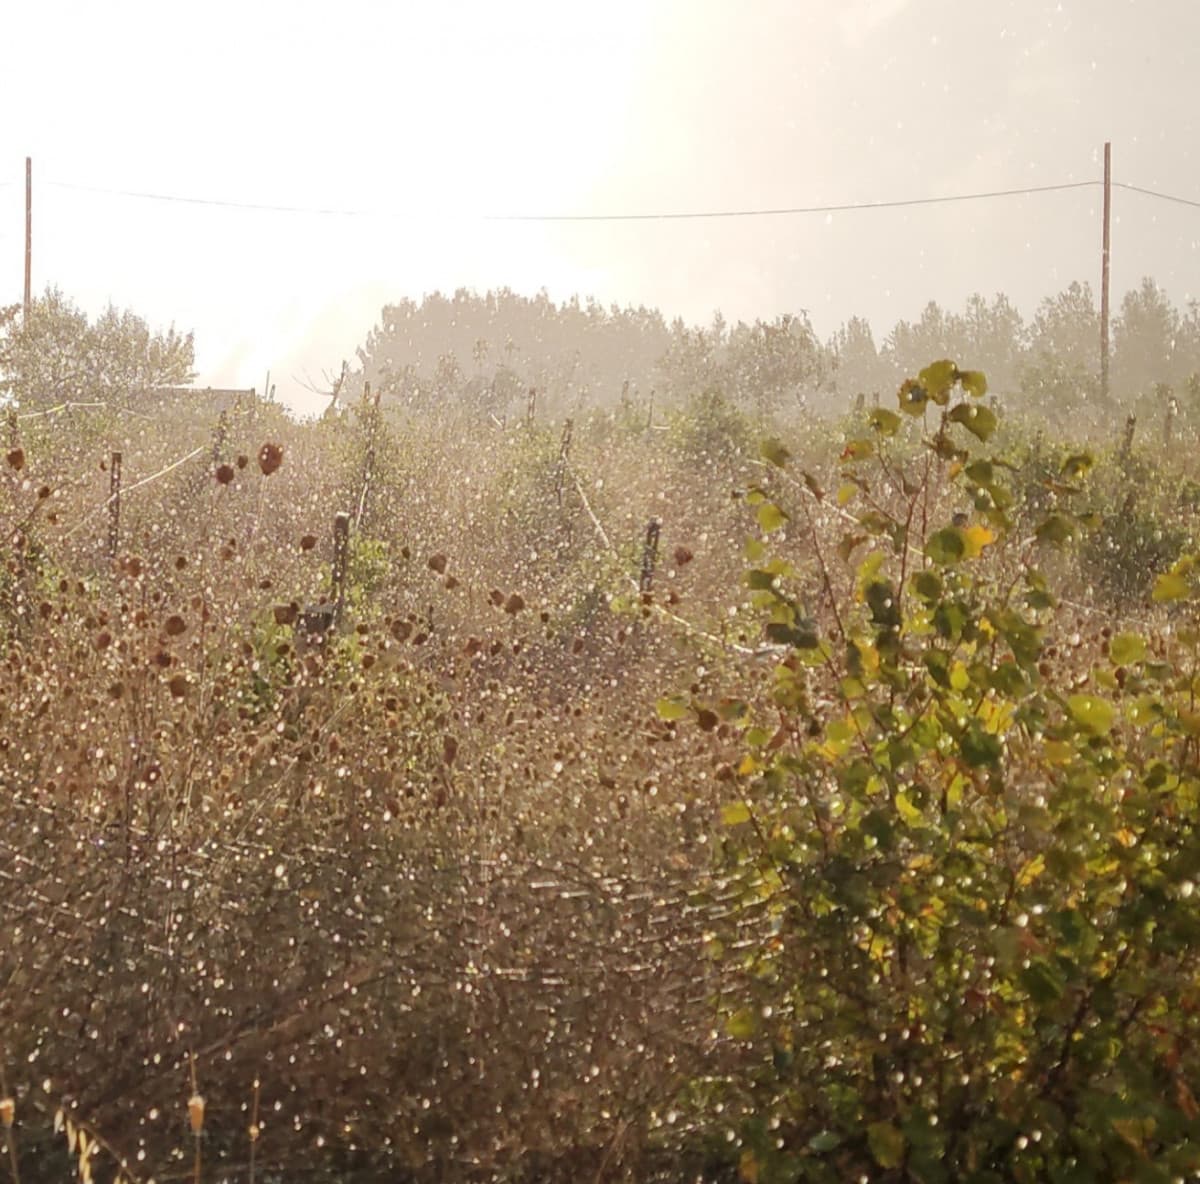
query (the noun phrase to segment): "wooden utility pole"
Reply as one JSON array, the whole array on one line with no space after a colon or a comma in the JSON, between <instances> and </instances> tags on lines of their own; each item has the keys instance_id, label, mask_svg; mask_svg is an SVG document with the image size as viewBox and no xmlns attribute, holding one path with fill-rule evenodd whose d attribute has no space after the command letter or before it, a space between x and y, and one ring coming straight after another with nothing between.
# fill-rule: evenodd
<instances>
[{"instance_id":1,"label":"wooden utility pole","mask_svg":"<svg viewBox=\"0 0 1200 1184\"><path fill-rule=\"evenodd\" d=\"M1109 395L1109 309L1111 196L1111 142L1104 142L1104 182L1103 205L1102 260L1100 327L1101 337L1100 345L1101 355L1101 396L1106 401Z\"/></svg>"},{"instance_id":2,"label":"wooden utility pole","mask_svg":"<svg viewBox=\"0 0 1200 1184\"><path fill-rule=\"evenodd\" d=\"M28 320L31 302L31 268L32 246L32 163L30 157L26 157L25 164L26 178L25 226L24 298L23 311L24 321Z\"/></svg>"}]
</instances>

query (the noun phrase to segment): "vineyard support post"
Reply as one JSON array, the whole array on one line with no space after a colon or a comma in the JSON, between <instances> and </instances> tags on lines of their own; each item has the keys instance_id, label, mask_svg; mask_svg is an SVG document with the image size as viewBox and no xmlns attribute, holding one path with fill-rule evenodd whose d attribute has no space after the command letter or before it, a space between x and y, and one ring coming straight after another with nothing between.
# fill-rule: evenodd
<instances>
[{"instance_id":1,"label":"vineyard support post","mask_svg":"<svg viewBox=\"0 0 1200 1184\"><path fill-rule=\"evenodd\" d=\"M119 543L121 500L121 485L122 453L114 450L111 454L110 461L109 529L107 547L110 560L115 559Z\"/></svg>"},{"instance_id":2,"label":"vineyard support post","mask_svg":"<svg viewBox=\"0 0 1200 1184\"><path fill-rule=\"evenodd\" d=\"M335 624L339 622L343 611L345 591L348 570L350 523L350 515L345 512L340 512L335 515L333 534L334 539L332 572L333 590L333 619Z\"/></svg>"},{"instance_id":3,"label":"vineyard support post","mask_svg":"<svg viewBox=\"0 0 1200 1184\"><path fill-rule=\"evenodd\" d=\"M642 556L639 584L639 590L643 603L649 603L653 592L653 586L661 528L661 520L656 517L650 519L646 527Z\"/></svg>"}]
</instances>

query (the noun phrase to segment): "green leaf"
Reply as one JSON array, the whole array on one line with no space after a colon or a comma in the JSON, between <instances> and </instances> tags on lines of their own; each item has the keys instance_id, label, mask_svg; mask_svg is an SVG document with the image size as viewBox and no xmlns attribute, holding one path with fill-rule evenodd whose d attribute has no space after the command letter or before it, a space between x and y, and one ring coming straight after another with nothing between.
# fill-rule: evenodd
<instances>
[{"instance_id":1,"label":"green leaf","mask_svg":"<svg viewBox=\"0 0 1200 1184\"><path fill-rule=\"evenodd\" d=\"M997 426L997 419L993 411L985 405L963 403L959 403L950 412L948 417L951 422L959 423L981 441L987 441L995 431Z\"/></svg>"},{"instance_id":2,"label":"green leaf","mask_svg":"<svg viewBox=\"0 0 1200 1184\"><path fill-rule=\"evenodd\" d=\"M823 1130L809 1140L807 1145L810 1150L817 1154L823 1154L834 1150L843 1143L842 1136L833 1131Z\"/></svg>"},{"instance_id":3,"label":"green leaf","mask_svg":"<svg viewBox=\"0 0 1200 1184\"><path fill-rule=\"evenodd\" d=\"M1020 973L1020 982L1035 1004L1044 1006L1055 1002L1062 997L1066 987L1065 978L1058 969L1043 959L1035 959Z\"/></svg>"},{"instance_id":4,"label":"green leaf","mask_svg":"<svg viewBox=\"0 0 1200 1184\"><path fill-rule=\"evenodd\" d=\"M894 1169L900 1166L903 1160L906 1144L905 1136L895 1125L885 1122L871 1123L867 1130L868 1144L877 1163L884 1169Z\"/></svg>"},{"instance_id":5,"label":"green leaf","mask_svg":"<svg viewBox=\"0 0 1200 1184\"><path fill-rule=\"evenodd\" d=\"M930 364L919 372L917 381L924 389L930 399L942 406L947 404L951 391L958 376L958 369L955 363L947 358Z\"/></svg>"},{"instance_id":6,"label":"green leaf","mask_svg":"<svg viewBox=\"0 0 1200 1184\"><path fill-rule=\"evenodd\" d=\"M759 506L756 512L756 518L760 527L766 534L781 528L789 520L785 512L772 502L766 502Z\"/></svg>"},{"instance_id":7,"label":"green leaf","mask_svg":"<svg viewBox=\"0 0 1200 1184\"><path fill-rule=\"evenodd\" d=\"M670 722L679 720L685 717L689 711L687 702L677 697L665 697L658 700L656 707L657 713L662 720Z\"/></svg>"},{"instance_id":8,"label":"green leaf","mask_svg":"<svg viewBox=\"0 0 1200 1184\"><path fill-rule=\"evenodd\" d=\"M926 555L935 563L943 566L955 564L965 557L968 549L966 540L961 529L954 527L947 527L934 533L930 538L925 549Z\"/></svg>"},{"instance_id":9,"label":"green leaf","mask_svg":"<svg viewBox=\"0 0 1200 1184\"><path fill-rule=\"evenodd\" d=\"M726 1029L729 1035L735 1039L742 1040L748 1039L754 1035L757 1027L757 1019L754 1011L749 1008L744 1008L732 1014L726 1022Z\"/></svg>"},{"instance_id":10,"label":"green leaf","mask_svg":"<svg viewBox=\"0 0 1200 1184\"><path fill-rule=\"evenodd\" d=\"M981 398L987 393L988 387L986 377L982 371L974 370L960 371L958 377L964 391L969 395L976 398Z\"/></svg>"},{"instance_id":11,"label":"green leaf","mask_svg":"<svg viewBox=\"0 0 1200 1184\"><path fill-rule=\"evenodd\" d=\"M722 824L729 827L740 825L750 821L751 813L749 806L744 800L738 800L725 804L721 809L721 816Z\"/></svg>"},{"instance_id":12,"label":"green leaf","mask_svg":"<svg viewBox=\"0 0 1200 1184\"><path fill-rule=\"evenodd\" d=\"M767 639L775 644L790 646L797 649L811 650L817 648L820 642L815 622L808 618L800 618L794 626L783 622L773 622L766 625L765 632Z\"/></svg>"},{"instance_id":13,"label":"green leaf","mask_svg":"<svg viewBox=\"0 0 1200 1184\"><path fill-rule=\"evenodd\" d=\"M822 502L825 496L825 491L815 477L807 472L803 472L803 479L806 487L816 500Z\"/></svg>"},{"instance_id":14,"label":"green leaf","mask_svg":"<svg viewBox=\"0 0 1200 1184\"><path fill-rule=\"evenodd\" d=\"M1151 598L1156 602L1166 602L1190 598L1191 591L1189 582L1183 574L1173 571L1160 574L1156 579Z\"/></svg>"},{"instance_id":15,"label":"green leaf","mask_svg":"<svg viewBox=\"0 0 1200 1184\"><path fill-rule=\"evenodd\" d=\"M1114 665L1123 666L1139 662L1145 657L1147 649L1145 640L1136 634L1130 633L1122 633L1112 638L1109 648L1109 654L1110 660Z\"/></svg>"},{"instance_id":16,"label":"green leaf","mask_svg":"<svg viewBox=\"0 0 1200 1184\"><path fill-rule=\"evenodd\" d=\"M941 599L944 585L937 573L926 569L916 574L913 581L913 587L916 593L928 604L935 604Z\"/></svg>"},{"instance_id":17,"label":"green leaf","mask_svg":"<svg viewBox=\"0 0 1200 1184\"><path fill-rule=\"evenodd\" d=\"M1070 541L1076 533L1076 525L1071 519L1061 514L1051 514L1035 529L1035 536L1038 541L1060 546Z\"/></svg>"},{"instance_id":18,"label":"green leaf","mask_svg":"<svg viewBox=\"0 0 1200 1184\"><path fill-rule=\"evenodd\" d=\"M777 438L770 438L761 442L760 449L761 456L776 467L784 468L791 455L788 449Z\"/></svg>"},{"instance_id":19,"label":"green leaf","mask_svg":"<svg viewBox=\"0 0 1200 1184\"><path fill-rule=\"evenodd\" d=\"M1115 714L1112 704L1096 696L1085 694L1077 694L1069 697L1067 701L1068 709L1073 719L1086 730L1096 735L1105 735L1111 729Z\"/></svg>"},{"instance_id":20,"label":"green leaf","mask_svg":"<svg viewBox=\"0 0 1200 1184\"><path fill-rule=\"evenodd\" d=\"M965 763L971 768L997 767L1003 754L1003 746L999 737L985 731L977 721L973 719L958 742L959 749Z\"/></svg>"},{"instance_id":21,"label":"green leaf","mask_svg":"<svg viewBox=\"0 0 1200 1184\"><path fill-rule=\"evenodd\" d=\"M895 628L901 624L901 617L897 594L891 582L886 580L874 580L864 588L864 595L871 612L873 623L883 628Z\"/></svg>"},{"instance_id":22,"label":"green leaf","mask_svg":"<svg viewBox=\"0 0 1200 1184\"><path fill-rule=\"evenodd\" d=\"M964 471L968 479L983 487L989 487L995 482L995 474L994 467L991 461L981 459L972 462L966 466Z\"/></svg>"},{"instance_id":23,"label":"green leaf","mask_svg":"<svg viewBox=\"0 0 1200 1184\"><path fill-rule=\"evenodd\" d=\"M884 436L894 436L900 427L902 420L896 413L884 408L875 408L870 414L868 423Z\"/></svg>"}]
</instances>

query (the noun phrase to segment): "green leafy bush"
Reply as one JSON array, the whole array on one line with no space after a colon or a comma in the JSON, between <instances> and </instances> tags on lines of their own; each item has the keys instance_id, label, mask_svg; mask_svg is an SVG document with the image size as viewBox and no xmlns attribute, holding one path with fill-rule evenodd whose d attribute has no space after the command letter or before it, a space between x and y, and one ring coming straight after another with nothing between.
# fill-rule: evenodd
<instances>
[{"instance_id":1,"label":"green leafy bush","mask_svg":"<svg viewBox=\"0 0 1200 1184\"><path fill-rule=\"evenodd\" d=\"M722 1002L724 1032L736 1047L693 1101L711 1124L729 1129L735 1163L745 1181L1174 1180L1200 1169L1200 1039L1200 914L1195 886L1200 870L1197 561L1186 557L1154 585L1157 601L1178 601L1179 627L1167 638L1130 632L1057 644L1059 613L1037 560L1079 532L1080 518L1058 506L1023 540L1010 522L1009 460L988 450L996 419L981 403L983 376L940 361L900 388L898 412L875 410L869 431L846 447L842 489L831 499L808 474L792 481L787 453L777 442L763 449L774 475L750 494L762 536L751 540L748 582L776 659L769 719L723 699L693 706L702 728L715 716L742 730L742 752L725 809L720 873L737 902L727 929L714 929L708 950L739 982ZM817 571L823 595L812 608L794 591L806 568ZM919 430L920 458L901 465L892 442ZM830 519L846 525L838 556L824 540ZM1075 484L1088 465L1074 456L1057 477ZM974 510L943 517L965 495Z\"/></svg>"}]
</instances>

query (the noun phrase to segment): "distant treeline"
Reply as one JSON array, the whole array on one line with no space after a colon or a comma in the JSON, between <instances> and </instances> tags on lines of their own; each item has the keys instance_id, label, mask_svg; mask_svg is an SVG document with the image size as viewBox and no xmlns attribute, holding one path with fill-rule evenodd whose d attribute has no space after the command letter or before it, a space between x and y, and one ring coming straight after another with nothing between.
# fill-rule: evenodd
<instances>
[{"instance_id":1,"label":"distant treeline","mask_svg":"<svg viewBox=\"0 0 1200 1184\"><path fill-rule=\"evenodd\" d=\"M606 307L592 300L557 303L543 293L531 298L503 289L481 295L466 290L388 305L360 349L349 388L367 381L389 398L416 407L446 400L476 402L480 411L501 417L521 413L532 387L544 405L562 411L592 405L673 405L712 392L762 413L784 412L802 405L839 411L861 394L866 400L888 392L932 357L962 358L987 372L993 391L1031 411L1076 417L1084 407L1106 412L1100 401L1099 316L1090 286L1077 282L1042 302L1029 322L1004 295L971 297L959 313L929 302L916 322L900 321L878 344L869 323L855 316L822 342L804 313L730 324L718 313L706 328L668 320L656 309ZM1182 313L1149 277L1124 297L1112 322L1111 399L1121 405L1174 392L1196 398L1200 364L1200 306L1193 300Z\"/></svg>"}]
</instances>

